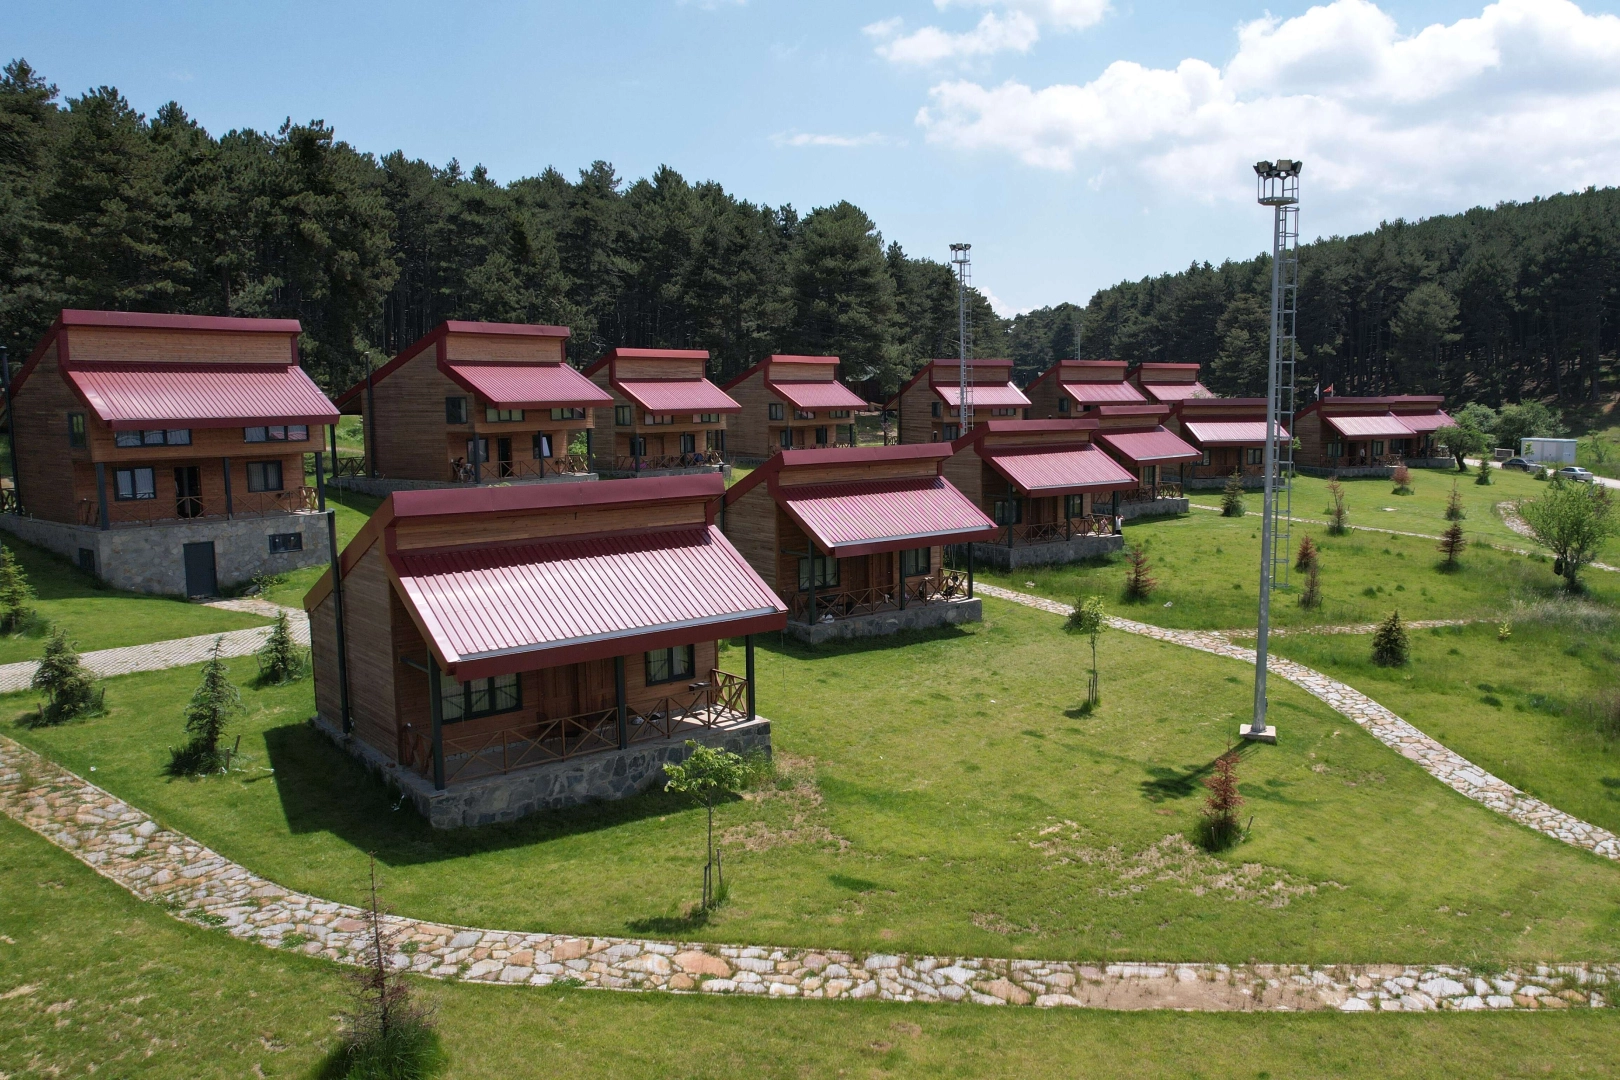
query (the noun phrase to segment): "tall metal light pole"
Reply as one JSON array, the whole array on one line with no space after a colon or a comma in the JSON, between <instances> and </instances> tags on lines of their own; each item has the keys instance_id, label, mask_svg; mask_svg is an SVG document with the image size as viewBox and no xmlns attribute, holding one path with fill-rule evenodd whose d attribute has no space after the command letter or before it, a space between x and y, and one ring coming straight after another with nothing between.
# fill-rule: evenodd
<instances>
[{"instance_id":1,"label":"tall metal light pole","mask_svg":"<svg viewBox=\"0 0 1620 1080\"><path fill-rule=\"evenodd\" d=\"M973 420L970 330L968 316L968 290L970 286L970 243L955 243L950 246L953 264L957 272L959 299L959 373L958 436L965 434L972 426Z\"/></svg>"},{"instance_id":2,"label":"tall metal light pole","mask_svg":"<svg viewBox=\"0 0 1620 1080\"><path fill-rule=\"evenodd\" d=\"M1271 314L1264 477L1256 667L1252 722L1240 731L1244 739L1276 742L1276 728L1267 724L1267 671L1269 647L1269 606L1273 584L1287 589L1289 530L1291 504L1294 341L1298 270L1298 179L1302 166L1298 160L1280 159L1256 163L1258 203L1274 208Z\"/></svg>"}]
</instances>

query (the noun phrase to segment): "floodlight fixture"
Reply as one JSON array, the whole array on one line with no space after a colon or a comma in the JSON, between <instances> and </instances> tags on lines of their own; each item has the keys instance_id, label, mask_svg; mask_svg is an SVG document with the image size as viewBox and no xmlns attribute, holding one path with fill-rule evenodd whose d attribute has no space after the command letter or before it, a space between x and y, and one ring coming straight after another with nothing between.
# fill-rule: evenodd
<instances>
[{"instance_id":1,"label":"floodlight fixture","mask_svg":"<svg viewBox=\"0 0 1620 1080\"><path fill-rule=\"evenodd\" d=\"M1257 176L1263 178L1274 175L1274 166L1271 161L1263 160L1255 163L1254 170Z\"/></svg>"}]
</instances>

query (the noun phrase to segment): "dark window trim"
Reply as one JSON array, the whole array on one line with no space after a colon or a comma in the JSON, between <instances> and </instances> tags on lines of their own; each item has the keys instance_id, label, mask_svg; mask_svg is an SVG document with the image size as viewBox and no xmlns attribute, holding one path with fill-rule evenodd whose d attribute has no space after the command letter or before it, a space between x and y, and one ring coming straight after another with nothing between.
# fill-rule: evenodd
<instances>
[{"instance_id":1,"label":"dark window trim","mask_svg":"<svg viewBox=\"0 0 1620 1080\"><path fill-rule=\"evenodd\" d=\"M155 467L128 467L114 470L114 501L142 501L156 498ZM136 474L144 472L152 475L149 494L140 494L136 481ZM119 479L127 474L130 478L129 487L130 495L122 495L122 486Z\"/></svg>"},{"instance_id":2,"label":"dark window trim","mask_svg":"<svg viewBox=\"0 0 1620 1080\"><path fill-rule=\"evenodd\" d=\"M648 686L662 685L679 681L692 679L696 676L695 645L689 644L664 649L647 651L644 655L644 683ZM670 674L667 678L654 679L652 668L654 655L660 655L668 659ZM678 672L674 661L677 649L685 652L686 672Z\"/></svg>"},{"instance_id":3,"label":"dark window trim","mask_svg":"<svg viewBox=\"0 0 1620 1080\"><path fill-rule=\"evenodd\" d=\"M629 405L614 405L614 425L624 427L633 426L634 420L633 411L633 407Z\"/></svg>"},{"instance_id":4,"label":"dark window trim","mask_svg":"<svg viewBox=\"0 0 1620 1080\"><path fill-rule=\"evenodd\" d=\"M277 460L269 461L251 461L246 463L246 470L248 491L253 493L285 491L285 472L282 461ZM270 467L274 467L275 471L276 486L272 487L262 482L259 486L255 486L254 476L256 469L263 479L265 470Z\"/></svg>"},{"instance_id":5,"label":"dark window trim","mask_svg":"<svg viewBox=\"0 0 1620 1080\"><path fill-rule=\"evenodd\" d=\"M817 579L814 586L818 589L839 587L840 579L840 570L838 557L826 554L815 553ZM798 584L800 593L809 591L810 573L810 560L804 556L797 559Z\"/></svg>"},{"instance_id":6,"label":"dark window trim","mask_svg":"<svg viewBox=\"0 0 1620 1080\"><path fill-rule=\"evenodd\" d=\"M469 415L468 398L464 396L451 395L445 397L445 422L452 425L467 424Z\"/></svg>"},{"instance_id":7,"label":"dark window trim","mask_svg":"<svg viewBox=\"0 0 1620 1080\"><path fill-rule=\"evenodd\" d=\"M77 449L87 448L87 424L86 413L80 412L68 412L68 435L70 448Z\"/></svg>"},{"instance_id":8,"label":"dark window trim","mask_svg":"<svg viewBox=\"0 0 1620 1080\"><path fill-rule=\"evenodd\" d=\"M283 553L298 552L303 550L303 535L300 531L290 533L274 533L268 535L268 548L270 553Z\"/></svg>"},{"instance_id":9,"label":"dark window trim","mask_svg":"<svg viewBox=\"0 0 1620 1080\"><path fill-rule=\"evenodd\" d=\"M768 419L772 421L783 421L785 418L785 407L782 403L769 403L768 410Z\"/></svg>"},{"instance_id":10,"label":"dark window trim","mask_svg":"<svg viewBox=\"0 0 1620 1080\"><path fill-rule=\"evenodd\" d=\"M452 687L460 687L462 699L460 716L444 715L443 723L455 723L518 711L522 708L522 679L520 673L507 676L497 676L460 682L443 675L441 695ZM495 679L513 679L514 703L504 707L473 711L472 706L474 687L481 684L487 684L490 702L496 701Z\"/></svg>"}]
</instances>

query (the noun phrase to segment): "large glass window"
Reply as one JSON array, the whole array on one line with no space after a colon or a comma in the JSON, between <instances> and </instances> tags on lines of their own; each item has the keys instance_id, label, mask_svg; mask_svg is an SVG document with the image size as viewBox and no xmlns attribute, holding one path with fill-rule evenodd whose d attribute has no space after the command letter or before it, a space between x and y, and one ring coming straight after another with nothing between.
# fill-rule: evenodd
<instances>
[{"instance_id":1,"label":"large glass window","mask_svg":"<svg viewBox=\"0 0 1620 1080\"><path fill-rule=\"evenodd\" d=\"M1375 457L1382 456L1385 451L1385 443L1381 440L1374 440L1371 444L1371 454Z\"/></svg>"},{"instance_id":2,"label":"large glass window","mask_svg":"<svg viewBox=\"0 0 1620 1080\"><path fill-rule=\"evenodd\" d=\"M190 445L192 441L190 429L175 429L155 430L128 430L114 432L115 446L122 448L134 448L146 446L179 445Z\"/></svg>"},{"instance_id":3,"label":"large glass window","mask_svg":"<svg viewBox=\"0 0 1620 1080\"><path fill-rule=\"evenodd\" d=\"M500 409L491 407L486 409L486 421L491 422L521 422L524 418L524 410L518 409Z\"/></svg>"},{"instance_id":4,"label":"large glass window","mask_svg":"<svg viewBox=\"0 0 1620 1080\"><path fill-rule=\"evenodd\" d=\"M944 441L953 441L960 436L960 427L956 424L947 424L943 426L943 437Z\"/></svg>"},{"instance_id":5,"label":"large glass window","mask_svg":"<svg viewBox=\"0 0 1620 1080\"><path fill-rule=\"evenodd\" d=\"M1072 518L1084 516L1084 494L1070 494L1065 497L1065 512L1067 517Z\"/></svg>"},{"instance_id":6,"label":"large glass window","mask_svg":"<svg viewBox=\"0 0 1620 1080\"><path fill-rule=\"evenodd\" d=\"M937 418L942 417L942 404L937 401L931 403L931 416Z\"/></svg>"},{"instance_id":7,"label":"large glass window","mask_svg":"<svg viewBox=\"0 0 1620 1080\"><path fill-rule=\"evenodd\" d=\"M785 419L785 406L780 403L770 403L768 406L768 418L772 421L781 421Z\"/></svg>"},{"instance_id":8,"label":"large glass window","mask_svg":"<svg viewBox=\"0 0 1620 1080\"><path fill-rule=\"evenodd\" d=\"M447 424L464 424L468 422L468 399L464 396L446 396L445 401L445 419Z\"/></svg>"},{"instance_id":9,"label":"large glass window","mask_svg":"<svg viewBox=\"0 0 1620 1080\"><path fill-rule=\"evenodd\" d=\"M1263 464L1264 447L1254 447L1252 448L1246 448L1246 454L1247 464L1254 465L1259 465Z\"/></svg>"},{"instance_id":10,"label":"large glass window","mask_svg":"<svg viewBox=\"0 0 1620 1080\"><path fill-rule=\"evenodd\" d=\"M726 432L723 430L711 430L706 433L706 448L709 450L723 453L725 449L725 438Z\"/></svg>"},{"instance_id":11,"label":"large glass window","mask_svg":"<svg viewBox=\"0 0 1620 1080\"><path fill-rule=\"evenodd\" d=\"M614 423L618 426L631 426L633 422L632 406L626 405L616 405L614 409Z\"/></svg>"},{"instance_id":12,"label":"large glass window","mask_svg":"<svg viewBox=\"0 0 1620 1080\"><path fill-rule=\"evenodd\" d=\"M552 439L550 435L545 433L535 433L533 437L533 458L538 459L549 459L552 455Z\"/></svg>"},{"instance_id":13,"label":"large glass window","mask_svg":"<svg viewBox=\"0 0 1620 1080\"><path fill-rule=\"evenodd\" d=\"M780 446L784 449L792 449L792 430L788 428L782 428L779 432L779 440Z\"/></svg>"},{"instance_id":14,"label":"large glass window","mask_svg":"<svg viewBox=\"0 0 1620 1080\"><path fill-rule=\"evenodd\" d=\"M692 677L695 666L695 648L692 644L665 649L650 651L645 654L646 672L646 684L650 686Z\"/></svg>"},{"instance_id":15,"label":"large glass window","mask_svg":"<svg viewBox=\"0 0 1620 1080\"><path fill-rule=\"evenodd\" d=\"M512 674L461 682L445 677L441 677L441 716L444 724L517 710L521 707L521 687L519 674Z\"/></svg>"},{"instance_id":16,"label":"large glass window","mask_svg":"<svg viewBox=\"0 0 1620 1080\"><path fill-rule=\"evenodd\" d=\"M1022 501L1017 498L996 499L992 505L993 512L992 517L996 524L1001 525L1018 524L1021 520Z\"/></svg>"},{"instance_id":17,"label":"large glass window","mask_svg":"<svg viewBox=\"0 0 1620 1080\"><path fill-rule=\"evenodd\" d=\"M244 441L250 443L296 441L307 441L309 437L307 425L274 425L244 428ZM186 443L190 442L189 431L186 435Z\"/></svg>"},{"instance_id":18,"label":"large glass window","mask_svg":"<svg viewBox=\"0 0 1620 1080\"><path fill-rule=\"evenodd\" d=\"M82 412L70 412L68 416L68 435L71 448L85 448L87 444L86 414Z\"/></svg>"},{"instance_id":19,"label":"large glass window","mask_svg":"<svg viewBox=\"0 0 1620 1080\"><path fill-rule=\"evenodd\" d=\"M560 420L573 420L585 418L585 412L584 408L554 408L550 410L550 419L555 421Z\"/></svg>"},{"instance_id":20,"label":"large glass window","mask_svg":"<svg viewBox=\"0 0 1620 1080\"><path fill-rule=\"evenodd\" d=\"M1068 413L1070 410L1070 403L1067 397L1060 397L1058 403L1058 413Z\"/></svg>"},{"instance_id":21,"label":"large glass window","mask_svg":"<svg viewBox=\"0 0 1620 1080\"><path fill-rule=\"evenodd\" d=\"M639 436L633 436L628 440L629 444L629 451L632 457L646 457L646 442L645 437Z\"/></svg>"},{"instance_id":22,"label":"large glass window","mask_svg":"<svg viewBox=\"0 0 1620 1080\"><path fill-rule=\"evenodd\" d=\"M267 461L265 462L248 462L246 467L247 471L248 487L249 492L282 491L283 487L282 461Z\"/></svg>"},{"instance_id":23,"label":"large glass window","mask_svg":"<svg viewBox=\"0 0 1620 1080\"><path fill-rule=\"evenodd\" d=\"M695 433L682 433L680 436L680 452L683 454L691 454L696 452L696 437Z\"/></svg>"},{"instance_id":24,"label":"large glass window","mask_svg":"<svg viewBox=\"0 0 1620 1080\"><path fill-rule=\"evenodd\" d=\"M155 474L153 468L146 468L119 469L115 471L115 497L119 500L132 500L155 499Z\"/></svg>"},{"instance_id":25,"label":"large glass window","mask_svg":"<svg viewBox=\"0 0 1620 1080\"><path fill-rule=\"evenodd\" d=\"M809 591L811 583L812 560L814 564L814 584L817 589L836 587L839 583L839 570L838 561L834 556L816 554L813 559L802 558L798 559L799 591Z\"/></svg>"},{"instance_id":26,"label":"large glass window","mask_svg":"<svg viewBox=\"0 0 1620 1080\"><path fill-rule=\"evenodd\" d=\"M717 424L721 422L721 414L717 413L701 413L694 415L694 422L701 424Z\"/></svg>"},{"instance_id":27,"label":"large glass window","mask_svg":"<svg viewBox=\"0 0 1620 1080\"><path fill-rule=\"evenodd\" d=\"M931 549L927 547L902 550L900 554L900 570L903 578L927 575L931 572Z\"/></svg>"},{"instance_id":28,"label":"large glass window","mask_svg":"<svg viewBox=\"0 0 1620 1080\"><path fill-rule=\"evenodd\" d=\"M851 416L851 411L847 409L834 409L829 412L829 417L833 419L849 419Z\"/></svg>"}]
</instances>

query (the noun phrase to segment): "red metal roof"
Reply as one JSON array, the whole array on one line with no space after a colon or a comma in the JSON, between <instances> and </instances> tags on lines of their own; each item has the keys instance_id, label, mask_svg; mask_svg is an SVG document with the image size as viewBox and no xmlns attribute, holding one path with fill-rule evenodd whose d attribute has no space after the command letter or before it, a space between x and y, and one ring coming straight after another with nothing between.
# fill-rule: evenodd
<instances>
[{"instance_id":1,"label":"red metal roof","mask_svg":"<svg viewBox=\"0 0 1620 1080\"><path fill-rule=\"evenodd\" d=\"M446 362L442 368L452 380L496 407L510 409L571 408L599 407L613 404L613 398L566 363L500 363Z\"/></svg>"},{"instance_id":2,"label":"red metal roof","mask_svg":"<svg viewBox=\"0 0 1620 1080\"><path fill-rule=\"evenodd\" d=\"M1400 415L1399 419L1416 433L1425 434L1442 428L1455 426L1454 420L1444 411L1437 410L1435 413L1415 415Z\"/></svg>"},{"instance_id":3,"label":"red metal roof","mask_svg":"<svg viewBox=\"0 0 1620 1080\"><path fill-rule=\"evenodd\" d=\"M1266 421L1184 421L1184 428L1194 441L1203 446L1250 446L1263 445L1266 441ZM1283 439L1291 438L1285 428L1279 426L1279 437Z\"/></svg>"},{"instance_id":4,"label":"red metal roof","mask_svg":"<svg viewBox=\"0 0 1620 1080\"><path fill-rule=\"evenodd\" d=\"M589 538L528 542L423 554L395 553L389 559L404 600L450 672L464 679L638 651L643 648L779 629L785 625L785 607L717 528L710 526Z\"/></svg>"},{"instance_id":5,"label":"red metal roof","mask_svg":"<svg viewBox=\"0 0 1620 1080\"><path fill-rule=\"evenodd\" d=\"M1125 382L1065 382L1061 384L1064 391L1077 402L1088 404L1112 402L1117 403L1142 403L1148 400L1132 385Z\"/></svg>"},{"instance_id":6,"label":"red metal roof","mask_svg":"<svg viewBox=\"0 0 1620 1080\"><path fill-rule=\"evenodd\" d=\"M150 329L220 331L246 333L297 334L302 330L297 319L272 319L77 309L63 309L60 316L60 325Z\"/></svg>"},{"instance_id":7,"label":"red metal roof","mask_svg":"<svg viewBox=\"0 0 1620 1080\"><path fill-rule=\"evenodd\" d=\"M1038 496L1064 495L1092 491L1136 488L1139 480L1102 451L1093 447L1066 447L1049 451L1010 451L985 453L985 460L1021 492Z\"/></svg>"},{"instance_id":8,"label":"red metal roof","mask_svg":"<svg viewBox=\"0 0 1620 1080\"><path fill-rule=\"evenodd\" d=\"M1324 419L1344 436L1355 439L1372 438L1406 438L1415 434L1414 430L1406 424L1402 418L1388 413L1375 416L1340 416L1324 415Z\"/></svg>"},{"instance_id":9,"label":"red metal roof","mask_svg":"<svg viewBox=\"0 0 1620 1080\"><path fill-rule=\"evenodd\" d=\"M339 415L335 407L299 367L292 365L143 364L99 363L66 369L62 374L96 415L115 429L139 429L164 425L197 428L225 428L256 424L299 424L320 425L336 423Z\"/></svg>"},{"instance_id":10,"label":"red metal roof","mask_svg":"<svg viewBox=\"0 0 1620 1080\"><path fill-rule=\"evenodd\" d=\"M779 488L773 485L772 491L779 504L827 554L844 557L932 545L994 539L997 526L952 485L938 476L928 478L858 482Z\"/></svg>"},{"instance_id":11,"label":"red metal roof","mask_svg":"<svg viewBox=\"0 0 1620 1080\"><path fill-rule=\"evenodd\" d=\"M822 409L866 409L866 401L837 381L775 382L768 383L770 389L797 409L807 410Z\"/></svg>"},{"instance_id":12,"label":"red metal roof","mask_svg":"<svg viewBox=\"0 0 1620 1080\"><path fill-rule=\"evenodd\" d=\"M1188 383L1143 382L1142 388L1154 399L1161 402L1174 402L1192 399L1201 399L1212 398L1216 396L1199 381Z\"/></svg>"},{"instance_id":13,"label":"red metal roof","mask_svg":"<svg viewBox=\"0 0 1620 1080\"><path fill-rule=\"evenodd\" d=\"M971 390L971 398L974 409L985 408L1030 406L1031 402L1018 388L1008 383L974 384ZM937 384L933 388L949 408L955 408L959 405L960 384Z\"/></svg>"},{"instance_id":14,"label":"red metal roof","mask_svg":"<svg viewBox=\"0 0 1620 1080\"><path fill-rule=\"evenodd\" d=\"M1175 434L1162 427L1157 427L1150 431L1122 432L1099 431L1097 439L1131 463L1137 465L1200 461L1203 453L1189 445Z\"/></svg>"},{"instance_id":15,"label":"red metal roof","mask_svg":"<svg viewBox=\"0 0 1620 1080\"><path fill-rule=\"evenodd\" d=\"M707 379L691 380L647 380L617 381L612 385L646 411L656 414L720 412L741 412L741 405Z\"/></svg>"}]
</instances>

